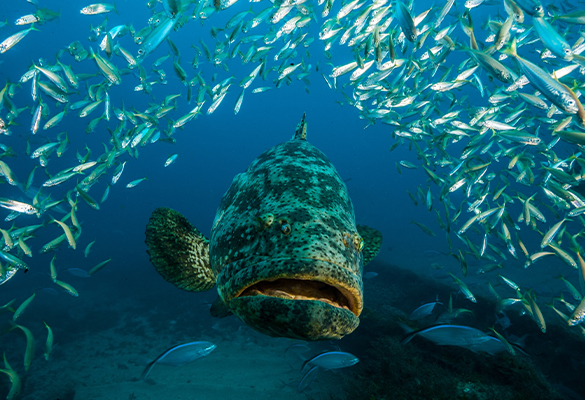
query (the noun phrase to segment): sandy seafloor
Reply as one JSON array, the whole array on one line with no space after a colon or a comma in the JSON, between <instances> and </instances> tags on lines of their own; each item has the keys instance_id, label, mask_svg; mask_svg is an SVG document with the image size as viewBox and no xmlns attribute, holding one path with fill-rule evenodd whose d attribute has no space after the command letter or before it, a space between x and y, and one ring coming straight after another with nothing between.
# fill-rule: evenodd
<instances>
[{"instance_id":1,"label":"sandy seafloor","mask_svg":"<svg viewBox=\"0 0 585 400\"><path fill-rule=\"evenodd\" d=\"M43 359L44 337L37 337L36 358L24 380L23 399L78 400L214 399L305 399L306 395L327 394L338 398L340 384L344 374L351 371L321 373L304 394L297 391L302 363L298 353L286 352L287 348L298 341L282 338L272 338L256 332L232 316L224 319L216 319L209 316L209 300L216 296L214 290L204 294L183 292L160 280L149 288L141 287L142 296L129 289L121 293L118 287L97 287L87 290L78 298L70 298L65 294L61 294L64 307L59 309L37 302L34 314L23 315L21 323L37 319L37 312L45 319L60 318L60 326L55 328L56 346L49 362ZM211 354L181 367L156 365L145 381L139 379L146 363L174 345L192 341L210 341L218 346ZM20 365L25 346L24 335L12 333L4 337L20 349L12 364ZM330 342L309 343L311 350L306 355L336 348ZM2 379L0 398L6 395L7 380ZM40 292L38 296L54 296Z\"/></svg>"},{"instance_id":2,"label":"sandy seafloor","mask_svg":"<svg viewBox=\"0 0 585 400\"><path fill-rule=\"evenodd\" d=\"M28 374L23 373L21 366L25 343L23 335L12 332L4 336L5 344L22 350L12 352L11 363L16 366L24 379L23 400L34 400L249 399L306 399L401 398L522 399L530 393L539 395L538 399L581 399L584 386L580 377L583 366L584 341L560 325L549 315L548 334L542 334L530 318L509 312L512 324L507 333L526 334L526 348L530 356L504 354L489 356L454 347L435 345L423 339L417 339L406 345L399 345L403 334L395 323L405 321L422 297L447 296L453 289L439 280L414 273L380 261L374 261L368 269L380 273L377 277L365 280L366 307L358 330L342 340L307 343L311 349L302 355L308 356L337 347L356 355L362 360L355 367L320 373L304 393L297 392L302 361L297 353L286 349L299 341L265 336L252 330L234 317L216 319L209 315L210 302L216 297L214 290L204 293L185 293L160 279L149 265L132 285L130 277L121 276L122 284L100 286L108 280L96 274L94 283L84 285L80 277L78 287L84 288L83 295L75 298L62 294L59 302L42 301L48 294L41 290L34 311L23 314L21 323L40 333L37 320L60 319L55 331L57 344L48 363L43 359L44 337L37 336L36 357ZM144 382L139 379L145 363L175 344L201 340L213 342L218 346L210 355L180 367L156 365ZM469 307L478 317L463 317L455 322L486 330L494 321L488 310L493 306L486 298L479 298L476 306L457 296L453 304ZM433 385L442 385L436 397L427 397L425 390L434 392ZM0 399L7 394L7 387L0 385ZM374 397L371 393L383 391L385 396ZM358 396L364 384L364 397Z\"/></svg>"}]
</instances>

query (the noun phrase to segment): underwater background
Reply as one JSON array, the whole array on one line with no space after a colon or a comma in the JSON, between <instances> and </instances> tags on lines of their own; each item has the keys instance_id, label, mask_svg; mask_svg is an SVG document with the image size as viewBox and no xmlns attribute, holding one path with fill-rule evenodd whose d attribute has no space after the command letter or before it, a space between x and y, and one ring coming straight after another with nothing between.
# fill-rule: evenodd
<instances>
[{"instance_id":1,"label":"underwater background","mask_svg":"<svg viewBox=\"0 0 585 400\"><path fill-rule=\"evenodd\" d=\"M200 71L211 86L230 76L236 77L223 102L211 115L203 113L172 134L177 143L159 142L136 147L138 158L123 154L119 161L127 161L119 183L111 186L111 172L99 179L90 192L97 201L110 185L109 195L96 211L78 199L77 217L83 226L75 251L64 242L55 252L39 253L42 246L63 232L57 224L46 224L28 241L33 257L21 255L29 266L0 287L0 305L15 299L14 308L35 293L35 298L16 322L29 328L35 338L36 354L29 371L24 371L25 335L11 328L12 312L0 313L0 349L22 381L21 399L185 399L190 398L435 399L585 399L585 384L580 373L585 366L585 337L570 328L547 305L564 291L566 300L570 297L561 275L579 288L579 272L552 256L525 270L523 260L508 259L496 272L477 273L486 262L467 255L469 271L465 279L439 224L421 198L416 206L406 192L433 191L434 209L443 209L439 188L434 187L424 169L396 168L402 159L420 165L420 158L407 140L390 152L397 139L394 126L380 122L370 125L339 91L331 89L316 67L328 77L332 67L352 62L352 53L334 44L326 57L318 37L322 17L305 30L316 38L308 48L299 49L297 58L312 66L307 83L295 78L275 89L275 73L264 83L258 76L253 86L272 86L263 93L246 93L240 112L234 116L233 106L240 91L237 83L257 65L244 64L238 58L225 61L228 71L205 60L202 55L197 70L190 65L196 51L191 45L205 40L212 49L211 27L223 27L230 17L252 6L256 13L269 5L267 1L249 3L242 1L203 20L192 20L168 36L180 51L180 59L190 80ZM151 212L158 207L171 207L186 216L204 235L209 236L216 208L235 175L245 170L257 156L274 145L290 139L304 112L308 122L308 140L329 157L348 187L358 223L378 229L384 235L381 251L364 271L379 274L364 280L365 308L358 330L340 341L308 343L302 354L286 350L297 341L263 336L232 317L217 320L208 314L217 292L187 293L162 280L149 261L143 234ZM93 28L107 20L108 28L124 23L142 29L152 14L145 1L116 1L117 12L85 16L79 12L88 2L45 0L37 6L25 1L2 2L0 18L10 23L0 30L3 39L23 28L14 26L15 19L43 7L60 12L60 17L39 25L14 47L0 56L0 86L17 81L39 59L53 65L56 54L74 41L97 50L98 43L87 41ZM401 345L405 332L399 322L418 330L436 322L436 312L423 321L409 321L409 314L423 304L436 301L471 310L452 322L489 332L496 322L496 303L487 286L488 281L506 298L516 293L499 280L498 273L535 292L547 325L546 333L518 307L505 312L510 321L506 334L524 338L522 355L475 353L458 346L439 346L420 337ZM30 122L35 103L30 98L30 84L21 83L12 99L18 108L25 107L0 142L13 149L14 157L2 157L22 183L38 162L26 155L27 141L32 150L52 140L61 132L68 132L68 150L60 157L52 156L46 168L53 174L79 163L75 153L91 149L95 160L111 142L107 128L114 130L118 120L100 121L92 133L85 133L90 118L80 119L73 110L54 128L31 135ZM173 121L196 106L186 102L186 87L174 74L171 57L163 63L168 83L153 85L150 95L133 89L141 82L135 69L122 77L122 83L107 88L113 107L141 111L173 94L182 94L173 113ZM138 379L145 365L171 346L192 341L210 341L218 346L210 355L180 367L157 365L146 380ZM361 362L349 368L321 372L305 391L298 391L303 361L321 352L338 349L356 355ZM467 86L454 92L464 109L490 104L475 88ZM477 32L490 16L505 15L503 4L494 2L473 10ZM54 255L60 278L74 287L80 295L74 298L51 282L49 265ZM78 63L66 51L62 58L78 73L97 73L96 64L89 59ZM0 183L0 197L26 202L32 201L16 186ZM45 190L53 200L60 200L74 185L76 178ZM141 62L149 72L153 61L171 52L167 43L163 43ZM86 270L111 257L111 262L90 278L66 270L72 267ZM43 321L53 329L55 346L48 361L42 356L47 332ZM14 221L17 227L42 223L47 216L21 215ZM461 277L478 300L468 301L448 273ZM455 67L470 56L463 51L452 52L442 68ZM537 249L542 236L523 228L525 245ZM6 374L0 375L0 397L11 397L11 381ZM444 4L415 0L415 15L434 6L436 13ZM457 18L466 8L458 0L447 20L457 27ZM138 47L128 33L118 40L135 55ZM468 199L459 191L449 200L457 207ZM64 109L45 94L52 115ZM39 166L33 186L37 188L47 179ZM71 101L82 100L87 89L83 81ZM569 157L572 145L561 141L558 153ZM461 144L454 143L446 151L460 156ZM432 229L437 236L427 235L412 220ZM498 176L507 166L508 159L493 170ZM126 186L130 181L148 178L130 190ZM177 161L165 168L163 163L174 153ZM549 212L546 230L557 221ZM458 227L472 215L465 213L457 222ZM8 231L13 222L2 221L0 227ZM94 240L87 257L82 250ZM490 88L486 72L478 73ZM111 57L122 68L123 58ZM451 231L455 246L463 246ZM579 87L584 75L575 73ZM537 188L522 189L530 196ZM262 35L269 25L257 27ZM2 208L2 219L11 212ZM52 210L55 219L65 216Z\"/></svg>"}]
</instances>

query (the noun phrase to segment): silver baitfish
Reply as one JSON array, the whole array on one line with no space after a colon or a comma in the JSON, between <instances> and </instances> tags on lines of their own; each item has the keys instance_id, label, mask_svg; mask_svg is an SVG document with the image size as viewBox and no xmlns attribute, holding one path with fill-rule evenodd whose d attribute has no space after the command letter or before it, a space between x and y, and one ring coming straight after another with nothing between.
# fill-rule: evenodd
<instances>
[{"instance_id":1,"label":"silver baitfish","mask_svg":"<svg viewBox=\"0 0 585 400\"><path fill-rule=\"evenodd\" d=\"M181 366L196 360L209 354L217 347L215 344L205 341L198 341L196 342L191 342L178 345L172 347L161 354L147 365L143 371L141 378L143 381L148 376L155 364L159 364L175 366Z\"/></svg>"}]
</instances>

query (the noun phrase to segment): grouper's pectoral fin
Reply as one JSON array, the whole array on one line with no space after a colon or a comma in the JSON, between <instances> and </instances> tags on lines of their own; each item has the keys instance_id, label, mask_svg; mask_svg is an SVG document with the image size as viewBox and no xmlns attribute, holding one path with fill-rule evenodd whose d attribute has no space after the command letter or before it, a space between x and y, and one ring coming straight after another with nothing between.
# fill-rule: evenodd
<instances>
[{"instance_id":1,"label":"grouper's pectoral fin","mask_svg":"<svg viewBox=\"0 0 585 400\"><path fill-rule=\"evenodd\" d=\"M182 215L176 211L166 208L158 208L152 213L146 228L146 241L151 262L164 279L181 289L189 291L204 291L213 287L215 283L215 278L210 265L209 252L209 241Z\"/></svg>"},{"instance_id":2,"label":"grouper's pectoral fin","mask_svg":"<svg viewBox=\"0 0 585 400\"><path fill-rule=\"evenodd\" d=\"M364 265L367 265L379 252L381 247L382 239L382 234L377 230L373 228L363 225L357 225L357 229L359 234L364 241L364 247L362 251L364 259Z\"/></svg>"}]
</instances>

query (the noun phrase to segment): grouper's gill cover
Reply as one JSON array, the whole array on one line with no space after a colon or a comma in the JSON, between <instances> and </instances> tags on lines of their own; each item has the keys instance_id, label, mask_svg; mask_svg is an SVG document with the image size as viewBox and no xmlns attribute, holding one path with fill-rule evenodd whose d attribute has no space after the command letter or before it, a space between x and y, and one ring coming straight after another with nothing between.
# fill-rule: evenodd
<instances>
[{"instance_id":1,"label":"grouper's gill cover","mask_svg":"<svg viewBox=\"0 0 585 400\"><path fill-rule=\"evenodd\" d=\"M224 196L218 209L212 230L210 244L211 265L216 276L220 296L233 312L256 329L275 336L308 337L306 332L328 326L332 329L323 336L340 337L354 330L363 306L362 279L363 259L351 201L344 183L328 158L305 139L306 125L304 119L292 140L273 147L258 157L245 172L236 176L229 190ZM321 325L314 328L310 324Z\"/></svg>"},{"instance_id":2,"label":"grouper's gill cover","mask_svg":"<svg viewBox=\"0 0 585 400\"><path fill-rule=\"evenodd\" d=\"M350 333L357 327L363 306L362 277L363 265L375 257L381 246L382 236L377 230L361 225L356 227L352 204L345 185L326 156L306 141L306 125L304 115L292 140L274 147L258 157L245 172L237 176L222 200L214 220L209 241L178 212L167 208L158 208L153 212L146 229L146 241L151 262L164 278L183 290L196 291L208 290L216 282L219 297L212 307L212 316L223 316L233 313L254 329L269 335L312 340L340 338Z\"/></svg>"}]
</instances>

